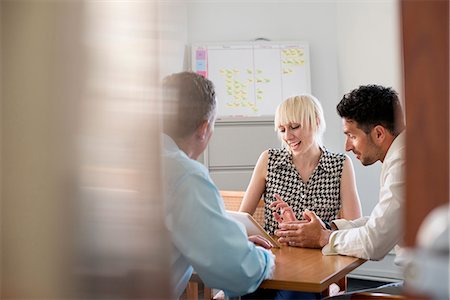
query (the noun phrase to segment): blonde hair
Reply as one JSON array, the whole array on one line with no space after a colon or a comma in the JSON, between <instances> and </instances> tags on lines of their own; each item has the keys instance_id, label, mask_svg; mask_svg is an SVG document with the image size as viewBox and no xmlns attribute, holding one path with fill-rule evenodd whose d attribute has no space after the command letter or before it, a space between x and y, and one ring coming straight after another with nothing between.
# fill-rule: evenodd
<instances>
[{"instance_id":1,"label":"blonde hair","mask_svg":"<svg viewBox=\"0 0 450 300\"><path fill-rule=\"evenodd\" d=\"M304 94L288 98L278 105L276 110L274 123L275 127L275 131L278 131L279 127L291 123L297 123L304 127L310 128L314 134L316 142L320 145L322 145L322 140L326 125L323 112L323 109L318 99L311 95ZM280 139L284 142L279 133Z\"/></svg>"}]
</instances>

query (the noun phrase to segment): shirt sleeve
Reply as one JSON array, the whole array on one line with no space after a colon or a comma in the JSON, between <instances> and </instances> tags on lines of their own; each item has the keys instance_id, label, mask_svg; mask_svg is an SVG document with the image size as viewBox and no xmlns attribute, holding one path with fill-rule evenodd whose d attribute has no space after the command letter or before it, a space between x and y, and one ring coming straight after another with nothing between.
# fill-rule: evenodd
<instances>
[{"instance_id":1,"label":"shirt sleeve","mask_svg":"<svg viewBox=\"0 0 450 300\"><path fill-rule=\"evenodd\" d=\"M171 197L183 202L174 205L170 215L170 225L173 237L173 243L186 258L203 281L208 287L223 289L228 296L237 296L254 292L264 279L270 278L274 264L274 256L271 252L248 241L244 226L227 217L220 194L217 188L208 177L200 173L182 177L176 186Z\"/></svg>"},{"instance_id":2,"label":"shirt sleeve","mask_svg":"<svg viewBox=\"0 0 450 300\"><path fill-rule=\"evenodd\" d=\"M371 214L369 218L361 218L354 221L338 220L333 221L339 230L333 232L330 237L329 242L322 250L323 255L339 254L374 260L380 260L400 241L402 234L402 204L405 184L403 174L404 160L399 157L388 163L386 167L387 171L382 176L382 182L380 190L380 199Z\"/></svg>"},{"instance_id":3,"label":"shirt sleeve","mask_svg":"<svg viewBox=\"0 0 450 300\"><path fill-rule=\"evenodd\" d=\"M337 230L341 230L355 228L363 226L366 224L369 218L367 217L362 217L355 220L338 219L331 222L336 226Z\"/></svg>"}]
</instances>

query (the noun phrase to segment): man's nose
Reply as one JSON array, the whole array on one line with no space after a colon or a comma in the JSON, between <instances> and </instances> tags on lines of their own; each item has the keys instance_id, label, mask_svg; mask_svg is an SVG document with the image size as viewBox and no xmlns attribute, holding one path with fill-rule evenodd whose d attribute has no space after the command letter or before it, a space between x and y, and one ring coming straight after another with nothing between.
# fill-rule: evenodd
<instances>
[{"instance_id":1,"label":"man's nose","mask_svg":"<svg viewBox=\"0 0 450 300\"><path fill-rule=\"evenodd\" d=\"M347 139L346 138L345 146L345 150L347 151L351 151L353 148L353 146L351 142Z\"/></svg>"}]
</instances>

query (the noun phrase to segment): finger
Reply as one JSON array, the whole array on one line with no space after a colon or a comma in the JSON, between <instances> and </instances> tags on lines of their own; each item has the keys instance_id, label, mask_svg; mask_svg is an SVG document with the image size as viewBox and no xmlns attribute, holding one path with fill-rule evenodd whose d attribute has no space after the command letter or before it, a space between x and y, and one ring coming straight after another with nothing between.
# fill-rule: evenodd
<instances>
[{"instance_id":1,"label":"finger","mask_svg":"<svg viewBox=\"0 0 450 300\"><path fill-rule=\"evenodd\" d=\"M283 232L282 230L275 230L274 233L275 235L281 238L283 236L285 235L281 235L284 233Z\"/></svg>"},{"instance_id":2,"label":"finger","mask_svg":"<svg viewBox=\"0 0 450 300\"><path fill-rule=\"evenodd\" d=\"M278 201L285 202L278 194L275 194L273 195L276 200Z\"/></svg>"},{"instance_id":3,"label":"finger","mask_svg":"<svg viewBox=\"0 0 450 300\"><path fill-rule=\"evenodd\" d=\"M269 207L274 208L281 203L283 203L279 201L275 201L273 202L269 205Z\"/></svg>"},{"instance_id":4,"label":"finger","mask_svg":"<svg viewBox=\"0 0 450 300\"><path fill-rule=\"evenodd\" d=\"M309 212L311 212L307 209L304 211L303 211L302 215L305 220L310 221L311 221L311 219L308 213Z\"/></svg>"},{"instance_id":5,"label":"finger","mask_svg":"<svg viewBox=\"0 0 450 300\"><path fill-rule=\"evenodd\" d=\"M282 223L283 221L283 220L280 215L276 212L273 212L274 219L279 223Z\"/></svg>"},{"instance_id":6,"label":"finger","mask_svg":"<svg viewBox=\"0 0 450 300\"><path fill-rule=\"evenodd\" d=\"M282 212L283 218L286 221L295 221L297 220L295 215L293 211L291 210L287 210Z\"/></svg>"},{"instance_id":7,"label":"finger","mask_svg":"<svg viewBox=\"0 0 450 300\"><path fill-rule=\"evenodd\" d=\"M259 237L262 238L267 246L270 248L274 246L272 244L271 241L266 238L262 236Z\"/></svg>"},{"instance_id":8,"label":"finger","mask_svg":"<svg viewBox=\"0 0 450 300\"><path fill-rule=\"evenodd\" d=\"M288 206L284 207L281 208L281 213L284 214L288 214L286 213L293 214L293 210Z\"/></svg>"},{"instance_id":9,"label":"finger","mask_svg":"<svg viewBox=\"0 0 450 300\"><path fill-rule=\"evenodd\" d=\"M285 238L278 238L277 241L282 244L288 246L288 242L285 241Z\"/></svg>"},{"instance_id":10,"label":"finger","mask_svg":"<svg viewBox=\"0 0 450 300\"><path fill-rule=\"evenodd\" d=\"M284 203L279 203L275 206L275 210L277 210L284 209L289 207L287 204L283 202Z\"/></svg>"},{"instance_id":11,"label":"finger","mask_svg":"<svg viewBox=\"0 0 450 300\"><path fill-rule=\"evenodd\" d=\"M276 201L272 202L269 206L270 208L274 208L275 207L281 203L284 203L281 201Z\"/></svg>"},{"instance_id":12,"label":"finger","mask_svg":"<svg viewBox=\"0 0 450 300\"><path fill-rule=\"evenodd\" d=\"M274 207L276 207L281 204L285 204L285 202L281 201L272 201L274 202L270 203L269 207L273 209L277 209Z\"/></svg>"},{"instance_id":13,"label":"finger","mask_svg":"<svg viewBox=\"0 0 450 300\"><path fill-rule=\"evenodd\" d=\"M288 222L290 223L284 222L279 224L279 228L282 230L296 230L300 228L305 223L301 223L295 222L296 223Z\"/></svg>"},{"instance_id":14,"label":"finger","mask_svg":"<svg viewBox=\"0 0 450 300\"><path fill-rule=\"evenodd\" d=\"M303 216L306 220L313 221L319 220L321 221L314 212L307 209L303 212Z\"/></svg>"},{"instance_id":15,"label":"finger","mask_svg":"<svg viewBox=\"0 0 450 300\"><path fill-rule=\"evenodd\" d=\"M291 230L285 230L279 229L274 232L276 236L281 237L295 237L299 234L295 231Z\"/></svg>"},{"instance_id":16,"label":"finger","mask_svg":"<svg viewBox=\"0 0 450 300\"><path fill-rule=\"evenodd\" d=\"M297 247L295 246L299 246L299 244L295 241L289 241L287 244L290 246Z\"/></svg>"},{"instance_id":17,"label":"finger","mask_svg":"<svg viewBox=\"0 0 450 300\"><path fill-rule=\"evenodd\" d=\"M261 236L257 235L253 235L249 237L249 240L253 242L255 244L264 248L269 249L273 247L273 245L268 240Z\"/></svg>"},{"instance_id":18,"label":"finger","mask_svg":"<svg viewBox=\"0 0 450 300\"><path fill-rule=\"evenodd\" d=\"M278 240L278 242L288 245L289 245L289 242L287 238L285 237L279 237Z\"/></svg>"},{"instance_id":19,"label":"finger","mask_svg":"<svg viewBox=\"0 0 450 300\"><path fill-rule=\"evenodd\" d=\"M271 242L261 237L260 238L260 239L257 244L258 245L266 249L271 249L273 246Z\"/></svg>"},{"instance_id":20,"label":"finger","mask_svg":"<svg viewBox=\"0 0 450 300\"><path fill-rule=\"evenodd\" d=\"M279 242L289 246L299 246L299 243L295 241L292 237L280 237L278 240Z\"/></svg>"},{"instance_id":21,"label":"finger","mask_svg":"<svg viewBox=\"0 0 450 300\"><path fill-rule=\"evenodd\" d=\"M310 222L306 220L298 220L294 221L284 222L287 224L306 224Z\"/></svg>"}]
</instances>

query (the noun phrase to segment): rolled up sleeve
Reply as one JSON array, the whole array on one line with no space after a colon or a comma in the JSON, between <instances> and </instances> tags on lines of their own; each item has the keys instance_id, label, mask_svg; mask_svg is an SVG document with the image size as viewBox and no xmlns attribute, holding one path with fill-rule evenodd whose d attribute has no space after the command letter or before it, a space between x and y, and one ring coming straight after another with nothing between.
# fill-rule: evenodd
<instances>
[{"instance_id":1,"label":"rolled up sleeve","mask_svg":"<svg viewBox=\"0 0 450 300\"><path fill-rule=\"evenodd\" d=\"M338 230L333 232L330 236L329 242L322 250L322 254L327 255L339 254L374 260L381 260L396 244L400 242L403 235L403 214L402 210L403 204L405 183L403 174L404 166L404 161L401 150L390 155L383 164L382 172L380 177L381 184L379 201L368 218L360 218L354 221L340 220L333 221Z\"/></svg>"}]
</instances>

